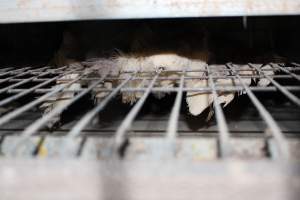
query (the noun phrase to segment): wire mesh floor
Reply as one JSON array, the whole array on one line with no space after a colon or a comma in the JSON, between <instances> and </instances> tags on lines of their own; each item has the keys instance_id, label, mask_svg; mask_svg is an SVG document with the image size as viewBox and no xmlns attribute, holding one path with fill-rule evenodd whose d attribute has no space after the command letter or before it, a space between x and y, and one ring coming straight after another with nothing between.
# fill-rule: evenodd
<instances>
[{"instance_id":1,"label":"wire mesh floor","mask_svg":"<svg viewBox=\"0 0 300 200\"><path fill-rule=\"evenodd\" d=\"M230 63L219 67L225 73L221 76L216 74L209 66L204 71L206 75L201 77L191 77L187 73L191 71L176 71L181 75L177 78L173 78L177 83L175 87L171 88L160 87L155 83L159 80L172 79L163 75L171 71L158 71L148 72L146 76L144 72L125 72L130 75L128 79L109 75L100 78L83 75L71 80L63 79L66 74L75 72L67 67L57 68L46 67L36 68L29 67L23 68L6 68L0 69L0 115L1 153L3 157L77 157L91 159L107 159L111 158L134 159L158 159L174 157L179 159L208 160L235 157L243 159L300 159L300 153L297 149L300 145L300 101L299 97L300 87L300 65L296 63L284 64L269 64L277 72L273 75L269 75L267 71L249 64L250 69L254 72L252 76L242 75L241 70L238 66ZM220 92L244 92L245 94L238 97L225 108L215 100L213 104L215 116L207 123L203 114L196 117L189 114L183 99L187 91L193 91L199 93L211 93L216 100ZM77 93L66 105L56 108L45 114L37 108L51 96L67 91ZM134 105L122 104L120 98L121 92L142 92L141 98ZM248 78L263 78L271 82L269 86L257 86L244 84L242 80ZM190 88L184 83L188 80L197 78L206 79L210 85L204 87ZM108 93L101 101L96 104L90 98L91 91L100 91ZM145 87L134 88L128 86L129 81L146 79L151 82ZM216 84L217 79L239 79L241 84L224 86ZM59 114L61 115L60 124L50 129L46 127L46 123ZM67 87L74 83L94 81L94 84L74 90ZM105 81L119 80L119 84L109 89L102 87ZM152 92L159 92L168 93L167 97L159 100L153 97ZM58 87L53 87L58 80L66 83Z\"/></svg>"}]
</instances>

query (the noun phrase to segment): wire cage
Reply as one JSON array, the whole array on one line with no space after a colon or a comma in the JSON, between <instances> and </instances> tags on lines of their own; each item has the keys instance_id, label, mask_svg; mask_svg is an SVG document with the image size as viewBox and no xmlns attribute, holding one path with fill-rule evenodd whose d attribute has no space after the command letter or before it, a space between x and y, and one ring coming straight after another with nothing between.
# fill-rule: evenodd
<instances>
[{"instance_id":1,"label":"wire cage","mask_svg":"<svg viewBox=\"0 0 300 200\"><path fill-rule=\"evenodd\" d=\"M16 199L27 197L31 199L54 198L58 199L83 197L87 199L137 199L144 198L146 194L155 199L177 197L203 196L208 199L221 198L212 191L219 191L222 197L229 198L246 194L246 199L258 198L265 199L297 199L299 194L299 150L300 103L299 96L300 65L296 63L268 63L276 73L271 76L267 68L259 68L257 64L248 64L250 70L254 72L249 78L237 64L229 63L215 67L207 66L201 79L207 80L208 86L187 88L186 81L200 77L189 76L189 70L177 71L179 77L175 78L163 76L170 71L162 69L148 72L136 71L126 71L127 79L109 74L101 78L89 76L74 68L65 67L55 68L49 66L43 67L2 68L0 73L1 95L0 105L1 109L0 126L1 142L0 189L2 197ZM243 94L224 109L219 101L214 101L212 108L215 115L207 122L203 116L195 117L187 113L187 106L183 100L188 91L212 94L215 100L219 94L226 92ZM44 115L37 107L52 96L72 91L75 95L68 98L67 103L56 107ZM131 93L138 92L142 95L134 105L123 105L119 97L123 92ZM269 86L246 85L242 79L259 78L270 82ZM172 88L159 87L157 80L175 79L177 84ZM130 87L130 81L149 79L149 84L144 87ZM92 91L105 92L105 98L95 103L90 94ZM217 79L229 79L238 80L237 84L225 85L218 85ZM62 116L58 124L48 129L46 124L58 115ZM93 81L89 86L73 89L68 86L76 83ZM156 92L170 94L158 101L151 95ZM104 83L118 80L118 84L111 88L103 88ZM72 79L66 79L66 75L75 72L81 75ZM64 84L53 87L58 81ZM17 187L19 192L14 192Z\"/></svg>"},{"instance_id":2,"label":"wire cage","mask_svg":"<svg viewBox=\"0 0 300 200\"><path fill-rule=\"evenodd\" d=\"M225 199L279 199L300 199L300 150L300 115L299 12L300 0L201 0L162 0L74 1L66 0L14 1L0 1L0 199L43 199L48 200L83 199L87 200L112 199L128 200L141 199L188 199L199 198L208 200ZM127 67L115 60L115 51L122 57L155 55L171 53L197 66L176 66L168 68L161 66L150 66L146 70L139 66ZM207 96L212 100L203 112L196 116L190 111L188 100L190 93ZM100 73L92 70L93 58L118 62L120 73ZM124 103L124 96L134 96L134 101ZM162 82L171 82L170 87L163 86ZM205 84L190 84L202 80Z\"/></svg>"},{"instance_id":3,"label":"wire cage","mask_svg":"<svg viewBox=\"0 0 300 200\"><path fill-rule=\"evenodd\" d=\"M149 72L142 72L126 71L129 75L127 79L109 75L99 78L88 77L85 73L72 80L61 80L69 73L74 73L76 69L68 71L67 67L56 68L46 67L35 68L27 67L19 69L5 68L1 70L1 102L2 114L0 118L1 136L1 149L4 157L26 156L31 157L80 157L108 159L115 156L122 159L137 157L182 157L212 159L236 157L245 159L250 158L268 158L295 159L299 158L296 149L298 145L299 123L299 75L300 65L295 63L287 64L280 64L268 63L278 72L272 76L267 74L268 69L261 69L252 64L248 64L255 75L243 75L238 65L230 63L215 68L207 67L205 71L206 75L202 77L188 76L189 70L177 71L180 75L177 79L164 76L168 71L164 70ZM211 93L216 100L220 92L236 92L245 93L229 108L222 109L222 105L215 101L213 105L215 116L209 123L203 123L204 119L189 116L184 110L183 96L189 91L204 93ZM44 115L35 108L55 94L70 91L77 93L63 106L57 107ZM159 105L156 109L161 110L160 106L166 107L164 113L153 116L147 107L151 107L151 101L147 103L153 92L170 93L167 99L169 106ZM120 92L142 92L141 98L133 105L121 105L117 100ZM271 82L270 86L248 86L241 81L247 78L264 78ZM106 92L107 96L102 101L95 104L90 102L87 97L92 90ZM208 86L202 87L186 87L186 80L197 78L208 80ZM53 117L64 114L71 116L66 120L62 119L59 126L50 129L45 126ZM176 79L177 85L171 88L164 88L156 85L157 80ZM240 105L248 107L243 115L232 117L230 113L235 112L234 107L239 105L239 101L248 102ZM150 80L150 84L145 87L129 87L127 83L131 81L145 79ZM216 79L226 79L241 80L237 85L216 85ZM92 85L75 90L68 87L72 84L85 81L95 81ZM119 84L111 89L103 88L103 82L119 80ZM194 152L192 142L199 140L199 149ZM56 87L51 87L58 80L67 83ZM284 98L279 104L273 100ZM260 98L265 92L269 98ZM216 71L222 71L225 75L219 75ZM195 124L205 124L194 128Z\"/></svg>"}]
</instances>

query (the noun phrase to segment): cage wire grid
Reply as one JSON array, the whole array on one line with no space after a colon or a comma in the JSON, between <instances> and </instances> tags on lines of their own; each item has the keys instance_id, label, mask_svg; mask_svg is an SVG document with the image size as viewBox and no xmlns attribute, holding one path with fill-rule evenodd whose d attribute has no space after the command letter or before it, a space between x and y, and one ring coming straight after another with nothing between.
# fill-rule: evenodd
<instances>
[{"instance_id":1,"label":"cage wire grid","mask_svg":"<svg viewBox=\"0 0 300 200\"><path fill-rule=\"evenodd\" d=\"M108 95L99 103L85 113L63 137L59 149L59 156L67 156L72 143L82 132L115 97L122 92L143 92L142 96L131 108L113 135L107 147L110 156L122 158L121 150L128 141L129 136L128 134L137 116L152 92L157 92L176 93L174 103L171 109L163 140L163 144L172 157L174 154L178 137L178 121L180 113L180 108L184 92L211 93L216 100L219 92L244 92L260 115L266 126L265 132L267 138L270 134L274 140L277 151L280 158L288 161L291 157L286 137L283 133L278 124L271 114L257 97L256 92L280 92L292 103L299 108L300 100L293 92L300 92L300 85L284 85L278 82L279 79L288 79L300 81L300 77L298 73L300 70L300 65L296 63L286 64L281 64L269 63L270 66L282 74L269 75L265 72L269 69L261 69L256 66L249 63L248 65L255 75L243 75L238 73L244 69L239 69L238 65L228 63L225 65L220 65L220 69L225 75L216 75L217 69L208 67L204 70L195 70L169 71L162 69L150 72L134 71L129 71L123 72L129 74L128 78L122 78L115 76L107 75L100 78L87 77L87 74L82 74L78 77L72 80L62 79L68 73L80 72L75 70L65 71L69 67L53 68L49 66L36 68L34 67L14 68L10 67L0 69L0 84L5 84L0 90L0 95L6 94L0 101L0 107L4 108L10 104L30 94L38 96L27 103L2 114L0 118L0 127L6 124L42 103L50 97L61 92L76 92L76 95L63 107L57 107L50 112L35 120L20 133L17 137L17 141L12 145L13 155L17 154L19 148L34 135L36 135L46 124L50 120L58 114L60 114L88 94L93 90L98 91L108 92ZM215 100L213 105L218 131L217 137L219 157L223 158L227 158L231 156L232 146L230 142L231 134L221 105ZM247 78L264 78L270 81L270 85L265 87L259 86L248 86L242 80ZM200 78L208 81L208 86L204 87L190 88L185 86L185 81L189 79L198 79ZM127 85L130 81L144 79L150 80L150 84L145 87L134 88ZM84 81L95 81L93 84L85 88L73 90L68 88L71 84ZM155 85L158 80L175 80L178 84L171 88L159 87ZM222 86L216 84L216 79L230 79L239 80L241 84ZM118 80L119 84L115 87L109 89L101 87L104 81ZM163 73L175 72L181 75L177 78L164 77ZM200 77L187 75L188 72L201 72L205 72L205 76ZM50 84L54 84L58 80L64 81L66 84L56 87L45 87ZM33 83L33 86L26 88L21 87L29 83Z\"/></svg>"}]
</instances>

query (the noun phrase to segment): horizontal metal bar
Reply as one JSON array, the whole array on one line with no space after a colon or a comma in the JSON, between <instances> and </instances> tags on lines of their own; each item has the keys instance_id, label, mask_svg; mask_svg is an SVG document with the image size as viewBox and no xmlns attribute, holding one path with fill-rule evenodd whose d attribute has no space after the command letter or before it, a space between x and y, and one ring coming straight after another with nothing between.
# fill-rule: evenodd
<instances>
[{"instance_id":1,"label":"horizontal metal bar","mask_svg":"<svg viewBox=\"0 0 300 200\"><path fill-rule=\"evenodd\" d=\"M19 71L20 70L15 70L18 72L9 77L2 79L0 79L0 83L9 82L13 81L18 77L19 77L31 74L33 70L26 71L25 70L27 70L27 68L21 68L23 69ZM18 81L23 81L28 79L29 78L24 79L24 78L22 79L18 79ZM39 72L38 75L40 74ZM23 70L24 69L24 71Z\"/></svg>"},{"instance_id":2,"label":"horizontal metal bar","mask_svg":"<svg viewBox=\"0 0 300 200\"><path fill-rule=\"evenodd\" d=\"M294 73L289 74L291 75L283 75L279 74L269 75L270 77L278 79L283 79L294 78ZM9 82L15 82L22 81L25 79L21 79L9 77L8 78L2 79L0 77L0 83L9 80ZM191 76L187 75L185 78L186 80L191 79L208 79L208 76L204 75L202 76ZM241 75L242 80L243 79L254 78L264 78L264 76L262 75ZM178 80L179 82L180 77L166 77L162 76L157 79L159 80ZM136 80L146 79L151 80L152 76L150 72L148 75L143 75L143 77L135 77L135 81ZM212 75L213 80L214 79L229 78L234 78L230 75L222 75L224 76L218 75L219 76ZM36 78L31 81L36 82L40 82L45 81L51 79L49 78ZM98 77L90 77L86 78L82 78L81 80L86 81L98 80ZM108 77L104 80L124 80L124 78L116 77ZM23 74L16 73L16 77L19 76L30 74L38 75L41 73L35 73L25 72L27 73ZM51 72L49 69L49 74L54 74L56 75L60 73L55 72ZM61 79L61 81L70 81L70 79ZM261 71L273 71L273 69L264 70L264 69ZM253 70L240 70L243 71L255 71ZM197 72L200 70L195 70L191 72ZM175 71L178 72L182 72L180 71ZM168 71L166 72L170 72L172 71ZM277 68L280 69L280 67ZM82 71L78 72L79 73Z\"/></svg>"},{"instance_id":3,"label":"horizontal metal bar","mask_svg":"<svg viewBox=\"0 0 300 200\"><path fill-rule=\"evenodd\" d=\"M14 67L8 67L4 68L0 68L0 72L4 72L12 70Z\"/></svg>"},{"instance_id":4,"label":"horizontal metal bar","mask_svg":"<svg viewBox=\"0 0 300 200\"><path fill-rule=\"evenodd\" d=\"M235 92L242 91L244 88L241 86L216 86L216 91L219 92ZM272 86L264 87L251 86L253 87L249 87L249 89L255 92L274 92L278 91L276 87ZM182 90L185 92L190 92L209 93L211 92L211 88L207 87L202 87L200 88L183 88ZM157 87L153 87L152 92L177 92L177 87L171 88ZM125 87L120 90L120 92L142 92L146 90L148 88L128 88ZM42 94L47 93L53 91L53 89L36 89L33 93ZM283 86L288 90L297 92L300 91L300 86ZM93 90L96 92L110 92L114 90L115 88L108 89L104 88L98 88ZM26 89L11 89L7 92L12 94L22 92L28 90ZM85 89L65 89L62 91L67 92L80 92Z\"/></svg>"},{"instance_id":5,"label":"horizontal metal bar","mask_svg":"<svg viewBox=\"0 0 300 200\"><path fill-rule=\"evenodd\" d=\"M276 81L266 74L261 70L257 67L251 64L248 65L256 69L259 73L263 74L266 78L267 79L280 91L289 99L298 106L300 107L300 99L289 91L284 87L281 85Z\"/></svg>"},{"instance_id":6,"label":"horizontal metal bar","mask_svg":"<svg viewBox=\"0 0 300 200\"><path fill-rule=\"evenodd\" d=\"M52 82L53 82L59 78L59 76L57 76L53 78L39 84L31 88L25 90L12 96L7 98L0 101L0 107L5 105L24 96L36 90L37 89L47 85ZM44 74L48 72L46 72L42 74L41 75L41 76L46 75ZM63 68L59 68L59 69L63 69L66 67L61 67Z\"/></svg>"},{"instance_id":7,"label":"horizontal metal bar","mask_svg":"<svg viewBox=\"0 0 300 200\"><path fill-rule=\"evenodd\" d=\"M16 83L0 89L0 94L4 93L5 92L10 89L14 88L29 82L36 78L41 77L39 76L44 76L49 74L48 72L44 72L40 74L33 77L28 78Z\"/></svg>"},{"instance_id":8,"label":"horizontal metal bar","mask_svg":"<svg viewBox=\"0 0 300 200\"><path fill-rule=\"evenodd\" d=\"M27 67L19 69L15 69L11 71L10 71L0 74L0 79L1 81L1 76L9 74L19 74L20 71L24 71L28 69L34 69L30 71L29 70L29 74L36 75L38 75L40 70L47 69L50 74L55 74L59 73L59 70L54 68L54 69L49 66L45 66L47 67L37 68ZM295 65L299 65L299 67L283 67L286 69L292 71L300 71L300 65L296 63L292 63ZM230 72L230 69L223 68L219 70L218 69L214 69L214 72ZM250 68L248 69L236 69L236 71L240 72L247 71L251 72L252 70L253 72L256 71ZM197 70L187 69L186 72L207 72L207 70ZM162 74L163 76L163 73L176 72L183 72L180 70L165 70ZM281 63L273 63L277 65L274 68L275 69L281 69L280 65L279 67L278 65ZM134 71L122 71L122 73L134 73ZM155 73L155 71L145 71L141 73ZM273 71L273 69L260 69L263 71ZM75 70L74 73L79 72L81 72L81 70ZM223 65L219 65L220 67ZM162 78L164 77L159 77Z\"/></svg>"},{"instance_id":9,"label":"horizontal metal bar","mask_svg":"<svg viewBox=\"0 0 300 200\"><path fill-rule=\"evenodd\" d=\"M46 69L48 70L44 70L49 72L49 75L55 75L60 74L64 71L58 72L56 72L52 71L56 69L54 69ZM38 75L43 72L45 72L43 71L32 71L28 72L28 75L33 75L31 76ZM17 75L20 73L18 72L13 72L9 75Z\"/></svg>"},{"instance_id":10,"label":"horizontal metal bar","mask_svg":"<svg viewBox=\"0 0 300 200\"><path fill-rule=\"evenodd\" d=\"M23 67L25 68L15 69L11 71L5 72L0 74L0 76L3 76L14 73L19 73L20 71L24 71L28 69L31 69L33 67Z\"/></svg>"},{"instance_id":11,"label":"horizontal metal bar","mask_svg":"<svg viewBox=\"0 0 300 200\"><path fill-rule=\"evenodd\" d=\"M80 80L81 76L79 76L79 77L68 83L67 84L57 88L47 93L35 100L30 102L15 110L5 115L0 118L0 126L8 122L12 119L27 111L37 105L41 103L53 95L54 95L64 90L64 88L66 88L70 86L72 84ZM84 76L83 74L82 76Z\"/></svg>"},{"instance_id":12,"label":"horizontal metal bar","mask_svg":"<svg viewBox=\"0 0 300 200\"><path fill-rule=\"evenodd\" d=\"M233 64L227 64L227 65L236 75L236 76L240 81L242 83L245 90L248 96L252 102L259 112L259 113L265 121L269 128L269 129L274 137L277 145L278 147L279 153L281 157L282 158L287 160L290 159L290 154L287 142L285 137L278 125L271 115L253 93L249 88L242 80L237 72L235 72L235 68Z\"/></svg>"},{"instance_id":13,"label":"horizontal metal bar","mask_svg":"<svg viewBox=\"0 0 300 200\"><path fill-rule=\"evenodd\" d=\"M55 77L51 79L50 79L47 81L37 85L29 89L23 90L23 91L12 96L7 98L0 101L0 107L6 105L11 102L16 100L34 91L39 88L49 84L50 83L55 81L59 77Z\"/></svg>"},{"instance_id":14,"label":"horizontal metal bar","mask_svg":"<svg viewBox=\"0 0 300 200\"><path fill-rule=\"evenodd\" d=\"M275 66L279 67L280 70L283 71L291 76L299 81L300 81L300 76L294 73L293 73L287 69L277 64L270 63L272 64L270 64L273 68Z\"/></svg>"},{"instance_id":15,"label":"horizontal metal bar","mask_svg":"<svg viewBox=\"0 0 300 200\"><path fill-rule=\"evenodd\" d=\"M188 75L184 78L187 80L192 80L199 79L203 80L204 79L208 79L208 76L205 75L201 76L188 76ZM291 75L270 75L270 77L278 79L291 79L294 77ZM251 79L258 78L256 79L263 78L265 77L261 75L241 75L242 80L243 79L246 79L253 78ZM158 80L180 80L180 76L176 77L172 77L162 76L157 79ZM221 79L234 78L234 77L230 75L226 75L220 76L222 75L216 76L212 75L212 78L215 79ZM135 77L134 80L141 80L143 79L148 80L152 80L153 75L146 75L148 76ZM124 78L118 77L108 77L104 80L108 81L123 80L124 80ZM98 77L88 77L90 78L86 78L80 79L83 81L89 81L98 80ZM45 79L37 78L32 81L38 82L47 80L49 79ZM11 82L21 81L24 79L11 79ZM70 81L70 79L61 79L61 81ZM180 73L182 72L177 72Z\"/></svg>"},{"instance_id":16,"label":"horizontal metal bar","mask_svg":"<svg viewBox=\"0 0 300 200\"><path fill-rule=\"evenodd\" d=\"M224 65L216 64L218 65L213 65L219 68L213 68L213 72L231 72L231 70L227 68L224 68ZM239 72L247 71L252 72L256 72L256 70L249 68L250 69L240 68L238 67L250 64L248 62L247 64L241 65L236 65L237 67L236 71ZM186 69L186 72L207 72L207 69ZM300 69L300 63L299 65L298 63L299 67L285 67L286 69L294 71L299 71ZM164 75L164 73L174 72L182 72L182 70L164 70L161 75ZM124 73L132 73L135 71L129 70L125 70L121 72ZM150 70L148 71L143 71L140 73L155 73L155 70L150 71ZM262 69L262 71L275 71L272 69L268 69ZM275 68L276 69L280 69L277 65ZM273 63L276 64L285 64L283 63ZM252 64L256 64L258 63L254 63Z\"/></svg>"},{"instance_id":17,"label":"horizontal metal bar","mask_svg":"<svg viewBox=\"0 0 300 200\"><path fill-rule=\"evenodd\" d=\"M294 62L290 63L295 66L300 67L300 64Z\"/></svg>"},{"instance_id":18,"label":"horizontal metal bar","mask_svg":"<svg viewBox=\"0 0 300 200\"><path fill-rule=\"evenodd\" d=\"M38 67L34 68L31 70L29 70L33 73L34 72L40 72L47 69L51 69L51 66L45 66L43 67Z\"/></svg>"},{"instance_id":19,"label":"horizontal metal bar","mask_svg":"<svg viewBox=\"0 0 300 200\"><path fill-rule=\"evenodd\" d=\"M16 77L21 76L18 74L13 76L12 76L2 79L0 79L0 83L2 83L13 80L15 76ZM22 81L25 79L20 79L17 81Z\"/></svg>"},{"instance_id":20,"label":"horizontal metal bar","mask_svg":"<svg viewBox=\"0 0 300 200\"><path fill-rule=\"evenodd\" d=\"M94 108L83 116L79 121L79 122L74 125L74 126L66 136L66 139L63 143L61 147L61 155L64 155L65 151L69 146L71 142L71 140L78 136L84 128L85 127L89 124L96 115L103 110L108 103L116 96L121 89L123 87L131 80L136 73L134 73L134 74L130 76L120 84L119 84L117 88L116 88L109 94Z\"/></svg>"},{"instance_id":21,"label":"horizontal metal bar","mask_svg":"<svg viewBox=\"0 0 300 200\"><path fill-rule=\"evenodd\" d=\"M105 76L104 76L101 78L96 82L87 88L83 90L78 94L71 99L66 104L59 106L56 107L48 113L34 122L24 130L21 134L20 139L24 141L25 140L27 139L36 132L50 120L54 117L60 114L70 106L87 94L100 83L104 80Z\"/></svg>"},{"instance_id":22,"label":"horizontal metal bar","mask_svg":"<svg viewBox=\"0 0 300 200\"><path fill-rule=\"evenodd\" d=\"M158 71L156 75L153 78L143 95L134 106L130 111L122 122L118 129L117 128L116 134L114 138L114 142L112 146L113 151L114 151L117 153L122 145L123 145L125 141L125 137L126 131L130 128L133 121L139 112L149 95L158 77L159 77L160 71Z\"/></svg>"}]
</instances>

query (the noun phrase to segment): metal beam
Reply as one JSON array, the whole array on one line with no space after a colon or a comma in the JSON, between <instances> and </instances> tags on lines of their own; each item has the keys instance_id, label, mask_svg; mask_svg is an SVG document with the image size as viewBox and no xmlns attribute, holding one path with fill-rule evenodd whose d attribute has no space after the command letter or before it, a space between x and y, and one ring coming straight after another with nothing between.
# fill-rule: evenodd
<instances>
[{"instance_id":1,"label":"metal beam","mask_svg":"<svg viewBox=\"0 0 300 200\"><path fill-rule=\"evenodd\" d=\"M94 19L121 19L144 18L158 18L191 17L224 16L243 16L276 15L296 15L300 14L300 0L134 0L91 0L89 1L81 0L0 0L0 23L32 22L49 21L87 20Z\"/></svg>"},{"instance_id":2,"label":"metal beam","mask_svg":"<svg viewBox=\"0 0 300 200\"><path fill-rule=\"evenodd\" d=\"M235 199L241 197L246 200L259 199L270 199L274 200L289 199L298 199L300 190L299 173L299 165L281 166L276 163L268 161L260 161L244 162L240 161L194 162L182 162L174 160L166 160L163 162L142 162L144 161L126 162L119 161L113 162L100 162L77 160L45 160L2 160L0 167L0 187L1 199L9 199L13 200L22 199L86 199L90 200L103 199L189 199L202 198L207 200L226 199Z\"/></svg>"}]
</instances>

